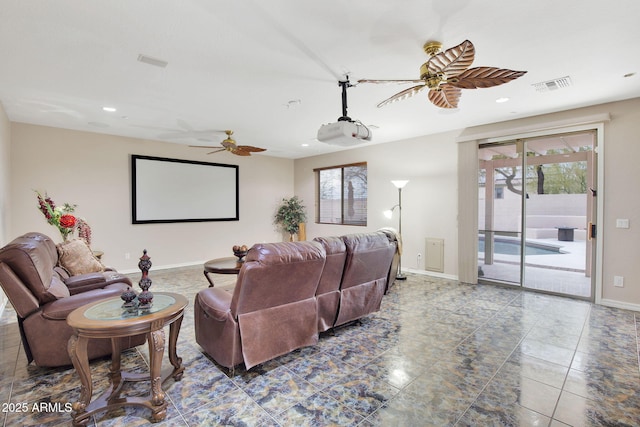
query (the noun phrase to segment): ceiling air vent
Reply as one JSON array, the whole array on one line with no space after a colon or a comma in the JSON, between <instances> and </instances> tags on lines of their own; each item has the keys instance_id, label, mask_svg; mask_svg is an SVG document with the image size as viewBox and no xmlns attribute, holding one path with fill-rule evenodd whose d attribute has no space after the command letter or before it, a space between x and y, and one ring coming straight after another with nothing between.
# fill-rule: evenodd
<instances>
[{"instance_id":1,"label":"ceiling air vent","mask_svg":"<svg viewBox=\"0 0 640 427\"><path fill-rule=\"evenodd\" d=\"M164 68L168 65L168 62L163 60L151 57L146 55L140 54L139 53L137 60L144 63L155 66L159 67Z\"/></svg>"},{"instance_id":2,"label":"ceiling air vent","mask_svg":"<svg viewBox=\"0 0 640 427\"><path fill-rule=\"evenodd\" d=\"M553 91L564 88L572 86L571 80L569 76L564 77L555 79L543 82L533 84L533 86L537 92L546 92Z\"/></svg>"}]
</instances>

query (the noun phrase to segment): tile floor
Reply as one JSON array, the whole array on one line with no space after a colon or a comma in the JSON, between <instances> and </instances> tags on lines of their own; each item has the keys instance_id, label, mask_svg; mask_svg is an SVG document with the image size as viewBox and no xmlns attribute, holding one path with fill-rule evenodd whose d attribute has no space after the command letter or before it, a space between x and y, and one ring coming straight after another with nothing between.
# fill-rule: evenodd
<instances>
[{"instance_id":1,"label":"tile floor","mask_svg":"<svg viewBox=\"0 0 640 427\"><path fill-rule=\"evenodd\" d=\"M640 426L640 378L636 313L598 306L586 302L487 285L471 286L433 277L411 274L405 282L399 282L384 299L381 312L322 336L318 345L300 350L247 371L239 368L232 373L220 368L202 353L194 338L192 304L187 308L177 348L186 368L182 381L165 383L169 407L166 420L157 426L200 426L223 425L246 426L503 426ZM63 407L78 398L80 382L72 368L44 369L26 364L13 311L9 306L0 320L0 380L1 424L8 426L45 425L70 425L70 415ZM195 292L208 286L200 267L151 271L152 291L174 291L186 295L192 303ZM95 415L90 426L125 426L148 425L149 411L143 408L128 408ZM123 363L126 368L141 370L146 368L146 346L125 352ZM109 360L98 360L91 363L96 392L104 389ZM56 404L51 411L31 411L34 403ZM215 276L217 286L229 285L234 276ZM139 383L126 392L140 395L149 383ZM10 409L27 404L30 410L23 414Z\"/></svg>"}]
</instances>

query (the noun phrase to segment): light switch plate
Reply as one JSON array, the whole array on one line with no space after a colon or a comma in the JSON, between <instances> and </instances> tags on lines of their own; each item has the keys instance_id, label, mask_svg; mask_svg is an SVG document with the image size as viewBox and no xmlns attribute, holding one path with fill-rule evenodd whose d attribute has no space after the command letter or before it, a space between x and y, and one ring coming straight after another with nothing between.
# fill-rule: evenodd
<instances>
[{"instance_id":1,"label":"light switch plate","mask_svg":"<svg viewBox=\"0 0 640 427\"><path fill-rule=\"evenodd\" d=\"M629 227L629 219L616 219L616 228L621 228L628 229Z\"/></svg>"}]
</instances>

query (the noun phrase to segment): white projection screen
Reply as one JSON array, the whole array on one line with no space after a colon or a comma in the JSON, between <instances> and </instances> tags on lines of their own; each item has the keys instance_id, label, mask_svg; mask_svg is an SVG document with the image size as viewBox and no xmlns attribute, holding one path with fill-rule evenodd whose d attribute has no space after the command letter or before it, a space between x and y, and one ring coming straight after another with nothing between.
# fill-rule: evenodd
<instances>
[{"instance_id":1,"label":"white projection screen","mask_svg":"<svg viewBox=\"0 0 640 427\"><path fill-rule=\"evenodd\" d=\"M239 221L239 206L238 165L232 165L136 155L132 155L131 171L132 181L132 224L217 221Z\"/></svg>"}]
</instances>

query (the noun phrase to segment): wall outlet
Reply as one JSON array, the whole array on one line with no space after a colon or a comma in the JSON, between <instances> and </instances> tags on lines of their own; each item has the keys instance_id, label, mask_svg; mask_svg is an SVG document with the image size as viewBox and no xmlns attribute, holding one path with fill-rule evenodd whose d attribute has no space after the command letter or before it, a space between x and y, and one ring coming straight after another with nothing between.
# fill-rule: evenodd
<instances>
[{"instance_id":1,"label":"wall outlet","mask_svg":"<svg viewBox=\"0 0 640 427\"><path fill-rule=\"evenodd\" d=\"M615 287L624 287L624 277L622 276L614 276L614 283L613 283Z\"/></svg>"},{"instance_id":2,"label":"wall outlet","mask_svg":"<svg viewBox=\"0 0 640 427\"><path fill-rule=\"evenodd\" d=\"M125 253L125 260L129 260L130 258L130 253Z\"/></svg>"}]
</instances>

